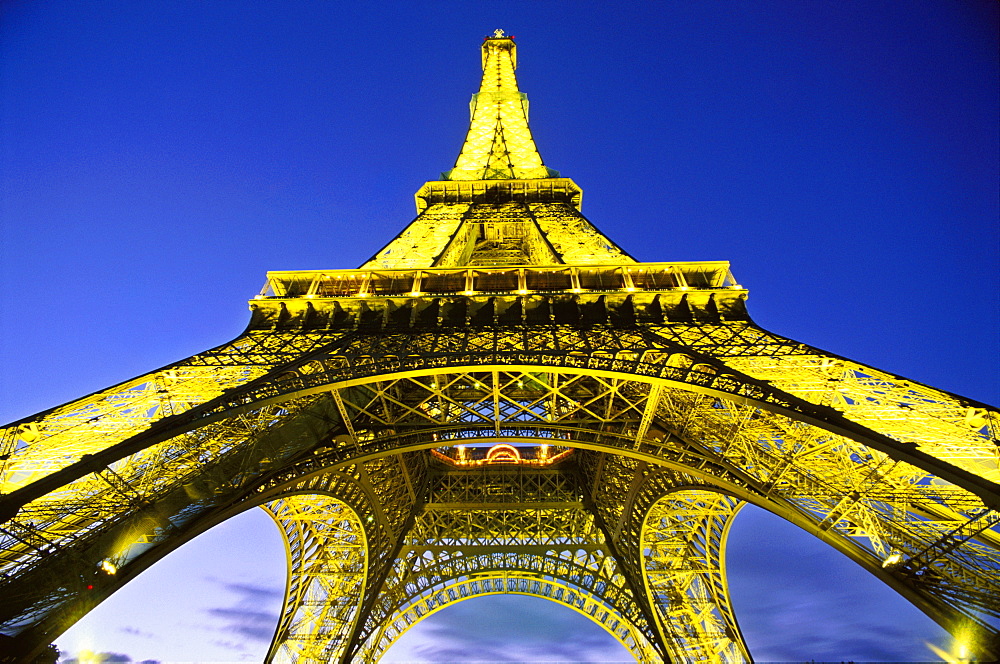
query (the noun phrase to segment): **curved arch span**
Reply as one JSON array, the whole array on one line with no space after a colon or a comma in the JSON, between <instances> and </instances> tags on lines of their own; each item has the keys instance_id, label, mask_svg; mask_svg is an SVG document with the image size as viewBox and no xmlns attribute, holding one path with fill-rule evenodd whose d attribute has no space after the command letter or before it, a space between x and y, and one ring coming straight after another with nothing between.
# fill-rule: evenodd
<instances>
[{"instance_id":1,"label":"curved arch span","mask_svg":"<svg viewBox=\"0 0 1000 664\"><path fill-rule=\"evenodd\" d=\"M785 497L782 493L768 489L767 484L735 469L708 463L705 456L691 455L690 459L678 461L667 460L642 448L623 449L620 444L611 445L604 442L588 443L576 440L560 441L576 448L618 455L694 476L698 481L691 484L710 484L718 491L732 495L763 508L800 527L853 560L895 590L946 629L953 629L970 617L957 614L952 606L933 591L883 565L884 559L875 545L909 547L923 546L919 541L899 540L900 533L880 531L856 531L848 520L832 520L830 509L836 509L836 499L824 512L817 509L817 501L808 495ZM371 459L394 454L401 449L411 450L442 447L444 443L457 443L458 439L444 441L428 441L412 446L393 446L396 451L378 451L360 458ZM460 442L495 442L516 440L523 443L552 444L552 436L532 438L525 434L515 439L499 439L493 436L484 436L479 439L463 438ZM789 467L784 471L791 487L804 480L795 480ZM861 515L870 508L863 502L853 507ZM929 505L936 509L933 496L929 493ZM878 518L878 514L873 511L870 521ZM934 492L934 487L926 486L921 488ZM965 573L964 569L955 568L956 573ZM327 468L336 466L319 463ZM354 457L349 463L360 461ZM610 435L601 431L602 436Z\"/></svg>"},{"instance_id":2,"label":"curved arch span","mask_svg":"<svg viewBox=\"0 0 1000 664\"><path fill-rule=\"evenodd\" d=\"M752 406L803 422L845 437L920 468L979 496L987 506L1000 506L1000 485L981 477L977 468L959 467L960 459L942 460L913 444L893 439L845 416L834 408L813 403L737 371L710 357L700 358L706 361L692 364L651 363L643 361L639 352L634 359L557 353L541 354L511 353L470 353L460 358L421 356L402 358L372 358L358 365L326 369L323 361L310 361L320 367L308 372L261 377L181 414L153 422L148 428L19 488L0 499L0 516L16 513L18 507L89 473L164 441L222 419L303 396L346 389L374 382L459 372L544 372L548 374L581 375L631 380L661 387L675 388ZM482 364L468 362L481 354Z\"/></svg>"},{"instance_id":3,"label":"curved arch span","mask_svg":"<svg viewBox=\"0 0 1000 664\"><path fill-rule=\"evenodd\" d=\"M371 372L363 376L345 379L336 372L321 372L288 378L275 385L268 385L236 395L227 402L205 404L205 408L194 409L185 419L190 421L184 430L155 435L156 426L135 438L152 437L151 441L138 447L140 449L178 434L232 415L302 397L378 383L418 377L459 373L520 372L543 372L556 375L586 376L633 381L653 386L677 389L753 407L818 427L828 432L853 440L894 458L911 464L980 496L986 504L1000 506L1000 486L966 469L941 460L910 443L903 443L851 420L832 407L818 405L726 368L718 368L716 373L700 370L711 365L696 364L683 369L669 365L649 365L636 361L622 361L609 358L599 363L580 361L578 366L569 366L512 362L508 364L485 363L480 365L444 362L415 369L398 367L402 362L391 363L391 368L383 373Z\"/></svg>"},{"instance_id":4,"label":"curved arch span","mask_svg":"<svg viewBox=\"0 0 1000 664\"><path fill-rule=\"evenodd\" d=\"M618 371L574 367L554 368L541 365L490 365L465 367L472 373L494 381L493 392L497 393L497 377L525 369L524 376L531 378L531 370L545 369L547 378L553 381L575 376L584 376L595 381L612 376L642 387L646 391L630 396L631 424L620 425L615 431L601 431L603 438L596 442L587 442L588 429L584 426L566 427L519 422L515 419L501 422L495 402L488 404L496 418L490 421L487 413L466 407L463 413L491 422L495 434L504 427L545 428L570 434L573 446L611 452L698 475L714 484L723 484L746 495L751 502L770 505L768 509L807 529L853 558L896 589L947 628L953 629L955 621L954 605L967 601L964 597L957 601L950 599L952 587L964 591L975 590L975 584L953 584L940 574L942 569L956 579L967 571L981 575L982 569L960 567L963 561L947 559L950 551L934 559L934 575L922 573L930 566L905 568L899 573L882 566L872 552L851 539L857 533L866 534L877 552L897 546L919 562L921 553L933 545L942 532L932 530L932 524L922 517L911 519L904 524L911 532L893 531L896 522L878 511L892 505L892 498L882 498L878 492L892 490L902 486L935 515L962 525L959 511L950 507L949 501L966 499L938 485L912 482L910 478L890 477L884 488L870 482L870 478L880 479L885 458L879 453L865 450L862 445L846 445L839 441L818 441L814 435L801 437L814 447L807 449L782 446L797 432L791 427L780 444L772 445L773 440L760 437L761 446L744 441L742 450L730 441L696 436L688 430L685 437L671 438L672 434L657 438L652 433L662 413L655 408L654 388L675 390L677 394L700 395L699 416L733 411L729 419L704 428L716 432L743 427L759 427L764 423L810 426L828 432L831 427L811 422L796 411L783 412L780 417L774 413L781 411L749 398L719 397L714 388L690 389L685 384L672 386L666 379L638 376ZM361 458L374 460L393 456L402 449L414 449L439 446L441 441L425 441L410 447L401 444L405 433L400 429L390 435L363 440L353 439L353 445L334 449L329 459L313 459L330 467L358 463ZM842 476L848 480L862 478L863 473L849 475L855 467L872 473L864 477L865 485L839 484L841 478L833 474L822 477L825 487L804 473L796 476L796 469L782 460L780 453L787 453L785 459L808 457L811 469L819 468L823 458L838 455L839 462L848 472ZM334 394L386 380L388 375L325 385L324 389ZM418 376L427 379L456 372L456 367L440 367L432 370L403 372L391 375L401 380L411 380ZM459 420L454 425L438 431L467 432L481 425ZM296 395L319 394L320 388L287 392L273 399L295 399ZM239 412L241 408L259 407L263 400L218 413L220 419ZM970 601L989 602L988 607L996 607L996 598L983 600L978 594ZM434 429L425 427L413 434L419 436L433 435ZM530 404L513 410L515 414L532 412ZM907 445L894 442L893 449L907 451ZM287 467L297 472L304 467L295 466L295 461ZM989 538L991 533L986 531L974 537ZM897 472L888 464L884 464L885 472ZM93 459L86 462L99 464L104 459ZM102 479L113 487L115 479ZM410 407L408 414L416 414L418 410ZM737 459L732 450L745 456ZM694 427L700 426L698 418L694 418ZM473 391L485 392L473 384ZM235 491L243 491L246 487L236 487ZM124 518L133 516L123 511ZM287 457L275 461L288 462ZM844 439L857 440L854 435ZM276 413L272 419L284 416ZM782 417L789 422L778 422Z\"/></svg>"},{"instance_id":5,"label":"curved arch span","mask_svg":"<svg viewBox=\"0 0 1000 664\"><path fill-rule=\"evenodd\" d=\"M563 581L540 578L514 572L495 572L442 584L431 591L419 604L415 603L393 616L393 620L378 632L362 652L363 661L378 661L403 634L427 618L462 601L491 595L512 594L539 598L564 606L587 618L613 637L640 662L655 662L661 660L653 647L643 635L619 615L609 610L608 606L585 590Z\"/></svg>"}]
</instances>

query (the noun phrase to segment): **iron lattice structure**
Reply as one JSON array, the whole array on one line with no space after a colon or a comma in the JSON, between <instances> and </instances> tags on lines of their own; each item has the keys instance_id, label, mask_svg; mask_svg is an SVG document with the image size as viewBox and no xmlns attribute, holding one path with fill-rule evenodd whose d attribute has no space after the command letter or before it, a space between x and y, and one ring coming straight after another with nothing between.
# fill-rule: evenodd
<instances>
[{"instance_id":1,"label":"iron lattice structure","mask_svg":"<svg viewBox=\"0 0 1000 664\"><path fill-rule=\"evenodd\" d=\"M358 270L269 273L246 332L234 341L3 428L0 462L0 625L11 661L27 661L78 618L171 550L242 510L263 506L285 534L289 564L286 600L267 661L375 662L410 626L456 601L497 592L543 597L578 611L612 633L640 662L750 660L726 589L725 546L729 524L742 505L752 503L785 518L848 556L986 657L1000 654L998 409L887 373L771 333L752 323L727 263L639 263L603 235L580 213L581 189L543 165L528 128L527 100L515 84L515 42L499 33L483 41L483 84L471 103L471 126L455 168L416 192L418 217Z\"/></svg>"}]
</instances>

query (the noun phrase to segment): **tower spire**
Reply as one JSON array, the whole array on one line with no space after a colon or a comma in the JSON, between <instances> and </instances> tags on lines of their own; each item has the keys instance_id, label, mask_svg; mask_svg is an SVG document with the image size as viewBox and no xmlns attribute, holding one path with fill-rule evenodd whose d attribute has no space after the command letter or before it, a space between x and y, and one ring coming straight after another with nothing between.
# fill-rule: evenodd
<instances>
[{"instance_id":1,"label":"tower spire","mask_svg":"<svg viewBox=\"0 0 1000 664\"><path fill-rule=\"evenodd\" d=\"M472 97L470 129L454 168L442 174L442 180L425 183L415 194L418 216L400 234L363 265L363 269L397 269L483 265L630 264L636 261L600 232L580 213L582 190L575 182L544 166L528 127L527 96L519 92L515 78L516 48L513 39L500 30L485 38L482 48L483 76L480 91Z\"/></svg>"},{"instance_id":2,"label":"tower spire","mask_svg":"<svg viewBox=\"0 0 1000 664\"><path fill-rule=\"evenodd\" d=\"M459 180L532 179L558 177L558 173L545 167L535 145L528 124L528 103L526 94L519 92L515 74L517 63L515 41L498 29L484 40L482 47L483 76L479 92L473 95L470 105L470 127L463 146L453 169L443 174L445 180Z\"/></svg>"}]
</instances>

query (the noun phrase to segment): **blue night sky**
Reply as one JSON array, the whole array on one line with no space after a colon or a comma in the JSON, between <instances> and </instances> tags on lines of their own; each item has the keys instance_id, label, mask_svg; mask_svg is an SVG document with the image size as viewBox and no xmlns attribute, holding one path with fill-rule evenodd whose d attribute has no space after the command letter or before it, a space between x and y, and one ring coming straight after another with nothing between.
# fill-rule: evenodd
<instances>
[{"instance_id":1,"label":"blue night sky","mask_svg":"<svg viewBox=\"0 0 1000 664\"><path fill-rule=\"evenodd\" d=\"M245 302L261 288L266 270L357 267L414 217L412 192L453 164L467 127L469 96L478 88L480 37L500 26L518 37L520 88L530 96L533 133L546 163L585 188L583 213L639 261L730 260L737 279L751 290L750 312L761 326L862 362L989 403L1000 403L1000 128L999 9L993 0L648 2L619 5L550 1L363 3L38 0L0 3L0 308L0 421L14 420L180 359L239 335L249 318ZM279 535L257 510L233 519L172 554L87 617L57 642L68 655L85 648L159 661L260 661L275 624L285 578ZM748 507L735 523L728 560L734 603L757 660L932 660L924 642L948 643L940 629L858 567L775 517ZM626 652L584 618L541 600L499 597L466 602L435 615L403 638L387 661L623 661Z\"/></svg>"}]
</instances>

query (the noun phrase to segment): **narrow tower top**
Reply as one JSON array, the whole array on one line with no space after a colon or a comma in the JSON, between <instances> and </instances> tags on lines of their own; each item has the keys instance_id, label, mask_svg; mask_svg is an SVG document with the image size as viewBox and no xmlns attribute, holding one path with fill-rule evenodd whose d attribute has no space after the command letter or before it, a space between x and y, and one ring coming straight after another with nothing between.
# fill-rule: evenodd
<instances>
[{"instance_id":1,"label":"narrow tower top","mask_svg":"<svg viewBox=\"0 0 1000 664\"><path fill-rule=\"evenodd\" d=\"M503 31L499 29L484 39L482 47L483 76L479 92L473 95L470 105L470 127L464 145L453 169L443 174L444 180L488 180L533 179L557 177L558 173L545 167L535 145L528 126L528 97L519 91L514 72L517 64L515 43L512 37L505 36Z\"/></svg>"},{"instance_id":2,"label":"narrow tower top","mask_svg":"<svg viewBox=\"0 0 1000 664\"><path fill-rule=\"evenodd\" d=\"M516 48L513 39L499 30L484 39L482 49L484 74L479 92L473 96L471 126L454 169L443 175L444 180L425 183L415 194L418 216L394 239L363 265L361 269L451 269L479 265L490 271L510 266L567 265L622 265L636 262L585 219L580 211L582 191L575 183L544 166L528 128L527 99L518 89L514 74ZM531 290L522 269L515 281L516 290L524 294ZM432 292L431 286L419 286L408 292ZM467 273L451 272L462 286ZM460 292L472 293L475 289L470 285Z\"/></svg>"}]
</instances>

